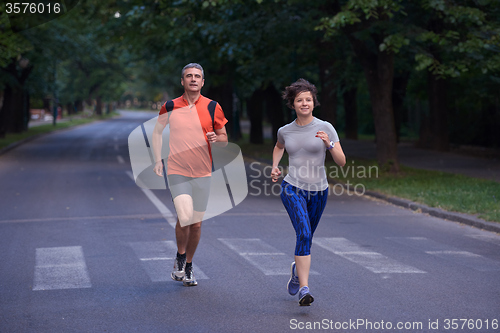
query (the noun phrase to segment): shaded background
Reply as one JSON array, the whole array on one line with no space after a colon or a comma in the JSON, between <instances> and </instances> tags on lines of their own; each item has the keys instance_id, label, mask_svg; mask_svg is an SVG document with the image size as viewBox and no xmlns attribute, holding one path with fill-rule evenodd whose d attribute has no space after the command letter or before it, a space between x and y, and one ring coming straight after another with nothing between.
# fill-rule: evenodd
<instances>
[{"instance_id":1,"label":"shaded background","mask_svg":"<svg viewBox=\"0 0 500 333\"><path fill-rule=\"evenodd\" d=\"M241 139L241 118L250 120L249 142L259 144L264 142L263 124L271 124L274 139L278 128L294 118L293 112L285 107L280 95L285 86L302 77L317 85L321 107L314 111L318 117L330 121L345 138L356 139L364 135L372 136L377 144L377 162L393 171L400 170L396 145L402 139L413 141L418 147L446 151L462 145L496 148L500 147L500 73L500 9L498 1L476 0L457 3L453 1L244 1L219 0L209 1L172 1L160 0L88 1L61 1L66 5L57 20L45 13L37 16L7 15L7 4L1 5L0 28L0 139L8 133L26 131L31 117L29 110L59 111L59 116L82 112L86 108L99 115L117 108L133 107L154 110L164 101L181 93L180 70L188 62L198 62L204 66L207 81L203 93L221 104L229 121L230 141Z\"/></svg>"}]
</instances>

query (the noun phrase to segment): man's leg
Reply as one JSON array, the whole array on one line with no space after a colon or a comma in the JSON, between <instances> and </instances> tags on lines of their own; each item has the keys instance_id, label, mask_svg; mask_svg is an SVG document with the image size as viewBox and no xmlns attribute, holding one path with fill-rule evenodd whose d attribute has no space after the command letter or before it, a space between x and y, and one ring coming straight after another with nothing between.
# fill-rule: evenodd
<instances>
[{"instance_id":1,"label":"man's leg","mask_svg":"<svg viewBox=\"0 0 500 333\"><path fill-rule=\"evenodd\" d=\"M187 194L181 194L174 198L174 205L178 217L176 227L175 229L178 251L181 254L187 253L186 252L189 236L189 226L192 221L193 215L193 204L191 196Z\"/></svg>"},{"instance_id":2,"label":"man's leg","mask_svg":"<svg viewBox=\"0 0 500 333\"><path fill-rule=\"evenodd\" d=\"M192 261L201 236L201 221L203 217L203 214L195 211L194 214L193 221L200 221L181 228L179 223L177 224L176 229L180 229L182 234L183 229L187 230L186 257L185 274L183 280L184 286L196 286L197 282L193 270Z\"/></svg>"},{"instance_id":3,"label":"man's leg","mask_svg":"<svg viewBox=\"0 0 500 333\"><path fill-rule=\"evenodd\" d=\"M174 269L171 275L173 280L182 281L185 275L186 257L186 250L189 238L189 223L192 221L193 211L192 197L188 194L178 194L173 200L176 211L178 216L175 230L177 245L177 253L174 265ZM181 224L186 226L182 228Z\"/></svg>"},{"instance_id":4,"label":"man's leg","mask_svg":"<svg viewBox=\"0 0 500 333\"><path fill-rule=\"evenodd\" d=\"M193 210L192 198L188 195L179 195L174 200L174 204L178 217L175 230L178 250L180 254L186 253L187 262L191 262L195 252L201 236L201 222L203 218L204 212L198 212Z\"/></svg>"},{"instance_id":5,"label":"man's leg","mask_svg":"<svg viewBox=\"0 0 500 333\"><path fill-rule=\"evenodd\" d=\"M192 262L193 257L198 245L201 235L201 226L204 212L198 212L194 211L193 216L193 221L198 221L185 227L180 227L179 223L177 223L176 228L176 235L177 233L177 229L183 229L187 230L186 245L185 247L186 259L188 263Z\"/></svg>"}]
</instances>

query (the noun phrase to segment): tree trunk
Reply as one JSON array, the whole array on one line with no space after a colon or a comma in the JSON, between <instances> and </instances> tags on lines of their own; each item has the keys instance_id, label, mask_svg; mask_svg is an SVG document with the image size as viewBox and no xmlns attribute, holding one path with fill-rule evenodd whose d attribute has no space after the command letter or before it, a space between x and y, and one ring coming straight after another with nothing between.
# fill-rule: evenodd
<instances>
[{"instance_id":1,"label":"tree trunk","mask_svg":"<svg viewBox=\"0 0 500 333\"><path fill-rule=\"evenodd\" d=\"M334 60L331 55L331 51L333 48L332 42L321 42L319 45L319 50L321 50L318 55L319 74L321 89L320 104L318 116L323 120L327 121L335 126L337 123L337 109L338 103L337 92L337 88L334 81L335 77L334 69Z\"/></svg>"},{"instance_id":2,"label":"tree trunk","mask_svg":"<svg viewBox=\"0 0 500 333\"><path fill-rule=\"evenodd\" d=\"M236 93L233 90L232 102L233 108L232 117L233 121L231 133L231 138L235 141L240 140L242 136L240 122L240 117L242 110L241 103Z\"/></svg>"},{"instance_id":3,"label":"tree trunk","mask_svg":"<svg viewBox=\"0 0 500 333\"><path fill-rule=\"evenodd\" d=\"M375 53L370 52L364 43L350 34L348 34L349 39L358 58L363 68L368 85L373 112L376 137L376 151L378 164L382 167L387 168L392 172L399 172L399 164L397 150L397 142L392 101L392 93L394 62L394 54L389 52L377 50ZM375 40L382 40L381 36L376 36ZM376 41L376 45L381 44Z\"/></svg>"},{"instance_id":4,"label":"tree trunk","mask_svg":"<svg viewBox=\"0 0 500 333\"><path fill-rule=\"evenodd\" d=\"M83 101L81 100L79 100L75 102L75 107L77 112L83 112L84 108Z\"/></svg>"},{"instance_id":5,"label":"tree trunk","mask_svg":"<svg viewBox=\"0 0 500 333\"><path fill-rule=\"evenodd\" d=\"M430 124L429 115L428 115L423 112L422 111L420 118L419 138L416 145L417 148L428 149L430 149L432 144L432 133L430 128Z\"/></svg>"},{"instance_id":6,"label":"tree trunk","mask_svg":"<svg viewBox=\"0 0 500 333\"><path fill-rule=\"evenodd\" d=\"M261 88L255 91L247 102L247 110L248 116L250 120L250 143L257 144L264 144L263 129L263 94Z\"/></svg>"},{"instance_id":7,"label":"tree trunk","mask_svg":"<svg viewBox=\"0 0 500 333\"><path fill-rule=\"evenodd\" d=\"M17 87L12 89L11 109L10 113L12 118L9 124L7 131L11 133L21 133L24 129L24 98L23 89Z\"/></svg>"},{"instance_id":8,"label":"tree trunk","mask_svg":"<svg viewBox=\"0 0 500 333\"><path fill-rule=\"evenodd\" d=\"M440 151L449 151L449 139L448 116L447 93L447 80L438 78L430 72L428 74L429 100L430 126L431 134L431 148Z\"/></svg>"},{"instance_id":9,"label":"tree trunk","mask_svg":"<svg viewBox=\"0 0 500 333\"><path fill-rule=\"evenodd\" d=\"M345 133L347 139L358 140L358 129L357 106L357 87L344 90L343 97L345 113Z\"/></svg>"},{"instance_id":10,"label":"tree trunk","mask_svg":"<svg viewBox=\"0 0 500 333\"><path fill-rule=\"evenodd\" d=\"M11 122L13 118L11 113L13 108L12 107L13 100L12 102L13 95L12 88L9 86L5 86L3 94L3 101L2 106L0 110L0 138L5 138L7 132L10 126L10 122Z\"/></svg>"},{"instance_id":11,"label":"tree trunk","mask_svg":"<svg viewBox=\"0 0 500 333\"><path fill-rule=\"evenodd\" d=\"M14 57L4 70L5 72L12 77L11 83L6 85L4 89L4 100L0 112L0 137L4 137L7 132L19 133L27 129L29 113L29 96L24 88L24 85L30 74L33 68L33 66L18 68L16 59Z\"/></svg>"},{"instance_id":12,"label":"tree trunk","mask_svg":"<svg viewBox=\"0 0 500 333\"><path fill-rule=\"evenodd\" d=\"M396 130L397 142L400 142L401 128L402 123L407 120L407 113L404 107L404 103L410 72L404 72L399 75L394 77L393 83L392 98Z\"/></svg>"},{"instance_id":13,"label":"tree trunk","mask_svg":"<svg viewBox=\"0 0 500 333\"><path fill-rule=\"evenodd\" d=\"M499 96L495 96L493 101L488 102L487 111L486 109L488 125L486 126L487 130L486 138L487 146L491 147L500 148L500 131L498 130L500 127L500 109Z\"/></svg>"},{"instance_id":14,"label":"tree trunk","mask_svg":"<svg viewBox=\"0 0 500 333\"><path fill-rule=\"evenodd\" d=\"M30 107L30 97L29 93L27 89L23 89L23 126L22 131L27 131L29 122L31 120Z\"/></svg>"},{"instance_id":15,"label":"tree trunk","mask_svg":"<svg viewBox=\"0 0 500 333\"><path fill-rule=\"evenodd\" d=\"M225 79L223 86L211 87L207 93L207 97L218 102L221 107L228 122L226 125L226 129L228 136L232 135L233 131L234 122L233 115L233 88L231 82Z\"/></svg>"},{"instance_id":16,"label":"tree trunk","mask_svg":"<svg viewBox=\"0 0 500 333\"><path fill-rule=\"evenodd\" d=\"M22 132L25 128L25 103L23 91L21 88L17 87L6 86L4 92L4 99L1 111L0 112L0 137L5 137L5 133L18 133Z\"/></svg>"},{"instance_id":17,"label":"tree trunk","mask_svg":"<svg viewBox=\"0 0 500 333\"><path fill-rule=\"evenodd\" d=\"M267 88L264 91L266 107L266 112L269 120L272 126L272 130L273 142L277 142L277 130L285 124L283 106L281 97L279 93L276 89L273 84L269 84Z\"/></svg>"},{"instance_id":18,"label":"tree trunk","mask_svg":"<svg viewBox=\"0 0 500 333\"><path fill-rule=\"evenodd\" d=\"M96 107L95 112L96 110L96 115L102 116L102 108L103 104L102 101L102 97L98 95L96 98Z\"/></svg>"},{"instance_id":19,"label":"tree trunk","mask_svg":"<svg viewBox=\"0 0 500 333\"><path fill-rule=\"evenodd\" d=\"M68 114L68 116L71 116L74 112L74 108L73 103L68 103L67 102L66 107Z\"/></svg>"}]
</instances>

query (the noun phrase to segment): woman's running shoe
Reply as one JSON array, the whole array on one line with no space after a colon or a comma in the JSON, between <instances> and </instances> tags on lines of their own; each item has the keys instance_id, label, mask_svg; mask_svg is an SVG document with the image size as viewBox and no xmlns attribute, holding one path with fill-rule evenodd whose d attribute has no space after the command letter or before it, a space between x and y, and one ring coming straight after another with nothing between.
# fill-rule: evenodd
<instances>
[{"instance_id":1,"label":"woman's running shoe","mask_svg":"<svg viewBox=\"0 0 500 333\"><path fill-rule=\"evenodd\" d=\"M291 276L287 284L287 289L290 295L296 295L299 290L300 285L298 276L296 274L296 266L295 262L292 262L291 267Z\"/></svg>"},{"instance_id":2,"label":"woman's running shoe","mask_svg":"<svg viewBox=\"0 0 500 333\"><path fill-rule=\"evenodd\" d=\"M307 286L303 286L305 287L300 288L299 293L299 305L304 306L309 306L314 300L313 296L310 294L309 289Z\"/></svg>"}]
</instances>

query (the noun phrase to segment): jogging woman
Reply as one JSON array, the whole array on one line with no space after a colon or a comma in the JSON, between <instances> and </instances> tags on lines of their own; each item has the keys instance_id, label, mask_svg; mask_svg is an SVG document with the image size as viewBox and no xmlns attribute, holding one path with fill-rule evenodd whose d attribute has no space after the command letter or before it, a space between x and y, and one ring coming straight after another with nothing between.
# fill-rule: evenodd
<instances>
[{"instance_id":1,"label":"jogging woman","mask_svg":"<svg viewBox=\"0 0 500 333\"><path fill-rule=\"evenodd\" d=\"M284 206L288 213L296 233L295 261L291 265L291 277L287 285L288 292L292 295L299 293L299 305L304 306L310 305L314 300L308 286L308 281L311 263L310 250L313 236L325 207L328 195L328 184L324 164L326 151L330 152L335 162L340 166L345 166L346 160L337 133L332 125L313 116L313 110L318 104L316 87L305 79L300 79L286 88L283 95L288 107L295 110L297 117L294 121L278 129L277 142L273 151L273 158L272 181L276 182L281 174L278 165L286 148L289 158L289 164L288 173L282 182L281 198Z\"/></svg>"}]
</instances>

